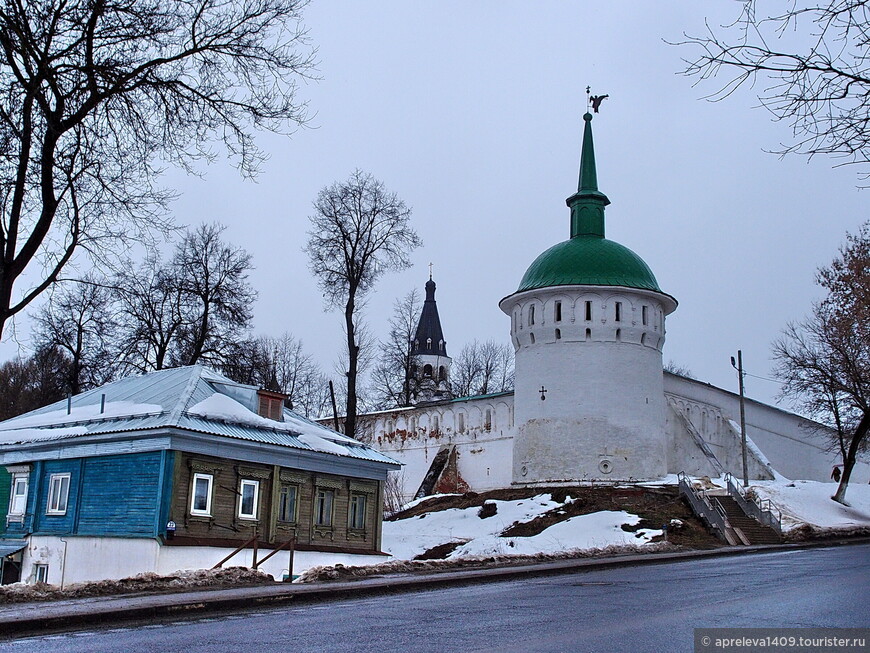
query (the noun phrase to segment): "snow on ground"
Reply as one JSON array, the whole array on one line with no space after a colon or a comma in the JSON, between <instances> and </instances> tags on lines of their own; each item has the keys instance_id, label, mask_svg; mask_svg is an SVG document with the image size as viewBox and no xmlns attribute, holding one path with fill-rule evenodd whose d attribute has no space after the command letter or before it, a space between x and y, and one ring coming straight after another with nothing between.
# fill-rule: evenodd
<instances>
[{"instance_id":1,"label":"snow on ground","mask_svg":"<svg viewBox=\"0 0 870 653\"><path fill-rule=\"evenodd\" d=\"M849 484L846 494L847 507L831 499L837 489L837 484L809 481L780 479L776 481L755 481L749 486L760 499L770 499L783 513L783 530L793 530L805 524L825 529L832 528L838 529L870 526L870 485Z\"/></svg>"},{"instance_id":2,"label":"snow on ground","mask_svg":"<svg viewBox=\"0 0 870 653\"><path fill-rule=\"evenodd\" d=\"M506 554L531 555L540 553L553 554L573 550L600 549L615 545L638 545L648 543L652 537L663 534L661 530L640 529L636 532L628 532L621 529L622 524L634 525L641 521L639 517L624 511L601 511L594 513L573 517L551 526L538 535L527 537L516 537L504 538L494 534L478 537L455 550L448 558L455 558L469 556L484 556Z\"/></svg>"},{"instance_id":3,"label":"snow on ground","mask_svg":"<svg viewBox=\"0 0 870 653\"><path fill-rule=\"evenodd\" d=\"M526 537L499 537L502 532L516 522L528 522L540 515L565 505L552 500L551 494L541 494L531 498L512 501L492 500L498 510L495 515L483 519L478 515L480 507L443 510L392 522L385 522L383 529L383 550L397 559L408 560L436 546L448 543L462 543L447 558L452 559L474 556L483 556L507 554L526 555L561 552L578 549L602 548L613 545L640 545L648 542L662 531L641 529L636 533L623 531L620 526L637 524L640 518L627 512L605 511L570 518L549 527L537 535Z\"/></svg>"}]
</instances>

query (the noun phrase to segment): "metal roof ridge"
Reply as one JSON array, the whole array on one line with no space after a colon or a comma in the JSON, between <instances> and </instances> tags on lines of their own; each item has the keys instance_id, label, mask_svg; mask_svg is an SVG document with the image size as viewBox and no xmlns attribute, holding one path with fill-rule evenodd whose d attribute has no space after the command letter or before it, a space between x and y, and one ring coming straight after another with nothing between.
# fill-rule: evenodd
<instances>
[{"instance_id":1,"label":"metal roof ridge","mask_svg":"<svg viewBox=\"0 0 870 653\"><path fill-rule=\"evenodd\" d=\"M175 405L170 412L169 422L175 424L183 413L195 390L197 385L202 378L203 366L198 365L193 367L193 373Z\"/></svg>"}]
</instances>

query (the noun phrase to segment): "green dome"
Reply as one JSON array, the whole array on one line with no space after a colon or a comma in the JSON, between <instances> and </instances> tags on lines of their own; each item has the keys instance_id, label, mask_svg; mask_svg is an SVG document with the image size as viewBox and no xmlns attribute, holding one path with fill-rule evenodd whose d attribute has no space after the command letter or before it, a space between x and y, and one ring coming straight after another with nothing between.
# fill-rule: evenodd
<instances>
[{"instance_id":1,"label":"green dome","mask_svg":"<svg viewBox=\"0 0 870 653\"><path fill-rule=\"evenodd\" d=\"M554 246L542 253L525 272L517 292L553 286L582 285L619 286L662 292L651 270L641 258L629 249L617 243L596 235L579 235Z\"/></svg>"}]
</instances>

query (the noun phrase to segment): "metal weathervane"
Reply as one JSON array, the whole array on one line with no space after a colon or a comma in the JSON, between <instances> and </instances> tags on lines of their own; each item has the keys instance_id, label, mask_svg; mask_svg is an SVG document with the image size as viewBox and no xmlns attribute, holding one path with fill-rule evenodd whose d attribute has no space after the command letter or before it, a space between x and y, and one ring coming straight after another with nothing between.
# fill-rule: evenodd
<instances>
[{"instance_id":1,"label":"metal weathervane","mask_svg":"<svg viewBox=\"0 0 870 653\"><path fill-rule=\"evenodd\" d=\"M591 106L591 108L594 113L599 113L599 108L604 99L610 97L607 94L595 96L591 95L591 90L590 86L586 86L587 102L587 112Z\"/></svg>"}]
</instances>

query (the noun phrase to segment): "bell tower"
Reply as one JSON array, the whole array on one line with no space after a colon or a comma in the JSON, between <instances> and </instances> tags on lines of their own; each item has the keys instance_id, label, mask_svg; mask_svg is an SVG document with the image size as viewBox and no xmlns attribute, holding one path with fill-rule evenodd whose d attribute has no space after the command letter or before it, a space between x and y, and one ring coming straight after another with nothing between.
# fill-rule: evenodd
<instances>
[{"instance_id":1,"label":"bell tower","mask_svg":"<svg viewBox=\"0 0 870 653\"><path fill-rule=\"evenodd\" d=\"M447 355L447 344L444 338L435 298L436 285L433 280L430 265L430 277L425 286L426 296L414 337L410 344L411 362L409 383L411 400L413 404L443 400L452 398L449 378L452 359Z\"/></svg>"}]
</instances>

